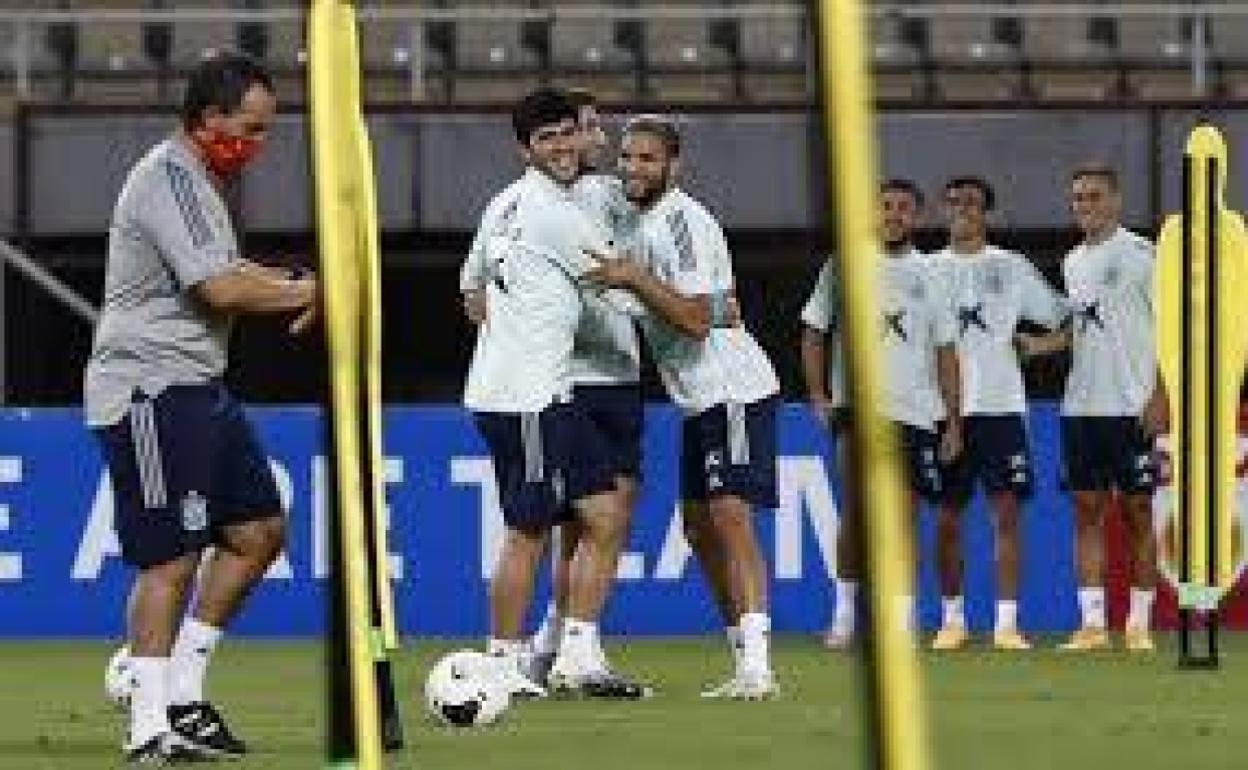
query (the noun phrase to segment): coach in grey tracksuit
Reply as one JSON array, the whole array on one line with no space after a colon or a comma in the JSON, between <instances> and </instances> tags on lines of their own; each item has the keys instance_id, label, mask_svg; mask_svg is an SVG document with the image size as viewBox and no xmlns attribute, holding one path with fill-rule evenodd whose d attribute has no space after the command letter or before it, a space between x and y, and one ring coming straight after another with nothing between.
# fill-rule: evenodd
<instances>
[{"instance_id":1,"label":"coach in grey tracksuit","mask_svg":"<svg viewBox=\"0 0 1248 770\"><path fill-rule=\"evenodd\" d=\"M117 200L109 233L104 305L84 379L85 418L99 440L115 494L115 526L124 560L138 570L129 601L129 645L135 685L126 753L132 762L183 761L245 752L203 694L204 671L225 625L283 547L285 521L272 472L241 407L222 383L233 316L244 313L288 313L297 331L313 319L317 301L316 281L243 260L220 188L260 150L275 112L272 82L259 66L243 56L224 54L203 62L189 78L181 128L146 154L132 169ZM179 616L204 551L210 545L193 603L179 629Z\"/></svg>"}]
</instances>

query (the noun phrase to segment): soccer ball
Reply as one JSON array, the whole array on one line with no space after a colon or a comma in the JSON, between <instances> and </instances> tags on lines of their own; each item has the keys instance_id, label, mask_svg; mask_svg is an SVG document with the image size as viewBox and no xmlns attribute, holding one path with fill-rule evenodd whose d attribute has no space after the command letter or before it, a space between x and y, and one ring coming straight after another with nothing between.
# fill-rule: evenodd
<instances>
[{"instance_id":1,"label":"soccer ball","mask_svg":"<svg viewBox=\"0 0 1248 770\"><path fill-rule=\"evenodd\" d=\"M112 655L106 667L104 683L106 697L120 710L128 710L132 694L137 686L134 669L131 663L130 652L128 646L122 646Z\"/></svg>"},{"instance_id":2,"label":"soccer ball","mask_svg":"<svg viewBox=\"0 0 1248 770\"><path fill-rule=\"evenodd\" d=\"M493 661L483 653L471 650L459 650L443 657L431 668L425 683L426 709L441 723L457 727L465 727L491 724L499 718L510 704L510 695L496 680Z\"/></svg>"}]
</instances>

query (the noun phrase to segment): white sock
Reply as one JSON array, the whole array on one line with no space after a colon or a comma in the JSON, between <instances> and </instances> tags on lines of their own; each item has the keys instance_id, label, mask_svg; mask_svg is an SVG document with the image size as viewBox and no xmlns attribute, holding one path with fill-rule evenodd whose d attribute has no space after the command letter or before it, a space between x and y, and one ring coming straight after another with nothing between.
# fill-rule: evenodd
<instances>
[{"instance_id":1,"label":"white sock","mask_svg":"<svg viewBox=\"0 0 1248 770\"><path fill-rule=\"evenodd\" d=\"M204 683L206 671L213 652L223 634L222 630L188 615L184 620L173 648L169 668L170 673L168 696L171 704L185 705L204 701Z\"/></svg>"},{"instance_id":2,"label":"white sock","mask_svg":"<svg viewBox=\"0 0 1248 770\"><path fill-rule=\"evenodd\" d=\"M839 633L847 636L853 634L855 629L858 582L854 580L848 580L836 579L835 584L836 598L833 621L833 628Z\"/></svg>"},{"instance_id":3,"label":"white sock","mask_svg":"<svg viewBox=\"0 0 1248 770\"><path fill-rule=\"evenodd\" d=\"M742 659L742 642L741 627L739 625L727 627L725 631L727 639L734 665L734 670L739 671L741 667Z\"/></svg>"},{"instance_id":4,"label":"white sock","mask_svg":"<svg viewBox=\"0 0 1248 770\"><path fill-rule=\"evenodd\" d=\"M576 670L589 671L594 670L600 647L597 624L592 622L569 617L565 619L562 637L558 657Z\"/></svg>"},{"instance_id":5,"label":"white sock","mask_svg":"<svg viewBox=\"0 0 1248 770\"><path fill-rule=\"evenodd\" d=\"M558 652L562 631L562 619L556 605L553 601L548 604L546 613L539 627L531 639L531 645L534 653L538 655L553 655Z\"/></svg>"},{"instance_id":6,"label":"white sock","mask_svg":"<svg viewBox=\"0 0 1248 770\"><path fill-rule=\"evenodd\" d=\"M915 626L915 604L914 597L909 595L895 597L895 608L898 615L898 621L903 629L907 632L913 633Z\"/></svg>"},{"instance_id":7,"label":"white sock","mask_svg":"<svg viewBox=\"0 0 1248 770\"><path fill-rule=\"evenodd\" d=\"M1130 592L1129 611L1126 627L1133 629L1142 629L1147 630L1151 628L1151 611L1156 591L1152 589L1142 589L1133 587Z\"/></svg>"},{"instance_id":8,"label":"white sock","mask_svg":"<svg viewBox=\"0 0 1248 770\"><path fill-rule=\"evenodd\" d=\"M964 598L960 595L947 597L942 597L942 625L945 627L954 627L963 629L966 627L964 611Z\"/></svg>"},{"instance_id":9,"label":"white sock","mask_svg":"<svg viewBox=\"0 0 1248 770\"><path fill-rule=\"evenodd\" d=\"M1017 631L1017 600L998 600L996 604L996 610L995 629L999 631Z\"/></svg>"},{"instance_id":10,"label":"white sock","mask_svg":"<svg viewBox=\"0 0 1248 770\"><path fill-rule=\"evenodd\" d=\"M1078 592L1078 598L1083 626L1092 628L1105 629L1107 625L1104 590L1102 587L1079 587Z\"/></svg>"},{"instance_id":11,"label":"white sock","mask_svg":"<svg viewBox=\"0 0 1248 770\"><path fill-rule=\"evenodd\" d=\"M158 735L172 731L167 714L168 702L168 677L170 665L170 658L133 657L130 662L134 672L136 686L131 698L129 748L137 748Z\"/></svg>"},{"instance_id":12,"label":"white sock","mask_svg":"<svg viewBox=\"0 0 1248 770\"><path fill-rule=\"evenodd\" d=\"M492 657L507 660L518 660L525 650L526 646L524 640L513 639L489 638L487 645L487 654Z\"/></svg>"},{"instance_id":13,"label":"white sock","mask_svg":"<svg viewBox=\"0 0 1248 770\"><path fill-rule=\"evenodd\" d=\"M741 656L738 669L742 672L765 673L771 671L769 650L770 618L765 612L747 612L741 616L739 623L741 642Z\"/></svg>"}]
</instances>

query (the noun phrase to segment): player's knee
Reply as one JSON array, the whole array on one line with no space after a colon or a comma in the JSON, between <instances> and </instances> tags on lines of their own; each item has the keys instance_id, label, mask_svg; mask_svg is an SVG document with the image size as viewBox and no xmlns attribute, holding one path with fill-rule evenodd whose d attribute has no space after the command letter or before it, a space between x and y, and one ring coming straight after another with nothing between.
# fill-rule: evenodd
<instances>
[{"instance_id":1,"label":"player's knee","mask_svg":"<svg viewBox=\"0 0 1248 770\"><path fill-rule=\"evenodd\" d=\"M275 559L285 545L286 531L286 521L284 517L268 517L247 522L231 527L228 536L228 545L235 553L255 561L267 563Z\"/></svg>"},{"instance_id":2,"label":"player's knee","mask_svg":"<svg viewBox=\"0 0 1248 770\"><path fill-rule=\"evenodd\" d=\"M190 553L161 563L148 566L139 571L138 582L147 590L166 591L182 591L189 585L195 574L198 567L199 553Z\"/></svg>"}]
</instances>

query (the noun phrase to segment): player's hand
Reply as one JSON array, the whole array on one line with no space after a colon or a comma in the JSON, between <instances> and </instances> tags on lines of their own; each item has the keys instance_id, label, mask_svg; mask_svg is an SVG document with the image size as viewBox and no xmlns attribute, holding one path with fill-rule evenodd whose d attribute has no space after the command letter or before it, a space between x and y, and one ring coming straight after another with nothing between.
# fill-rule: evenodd
<instances>
[{"instance_id":1,"label":"player's hand","mask_svg":"<svg viewBox=\"0 0 1248 770\"><path fill-rule=\"evenodd\" d=\"M305 334L314 324L320 316L320 306L319 285L314 277L310 276L295 280L299 285L298 290L302 292L305 297L302 308L288 326L288 332L292 335L297 336Z\"/></svg>"},{"instance_id":2,"label":"player's hand","mask_svg":"<svg viewBox=\"0 0 1248 770\"><path fill-rule=\"evenodd\" d=\"M1013 341L1015 349L1021 357L1026 358L1042 355L1047 352L1043 339L1038 335L1020 332L1013 335Z\"/></svg>"},{"instance_id":3,"label":"player's hand","mask_svg":"<svg viewBox=\"0 0 1248 770\"><path fill-rule=\"evenodd\" d=\"M486 292L482 289L473 289L462 292L462 300L463 310L467 319L473 324L479 325L485 322L487 313Z\"/></svg>"},{"instance_id":4,"label":"player's hand","mask_svg":"<svg viewBox=\"0 0 1248 770\"><path fill-rule=\"evenodd\" d=\"M1144 409L1139 418L1141 426L1147 436L1153 438L1169 432L1169 404L1164 392L1158 388L1152 394L1146 403Z\"/></svg>"},{"instance_id":5,"label":"player's hand","mask_svg":"<svg viewBox=\"0 0 1248 770\"><path fill-rule=\"evenodd\" d=\"M735 293L728 293L727 300L725 305L726 311L726 321L728 326L739 326L742 322L742 317L740 305Z\"/></svg>"},{"instance_id":6,"label":"player's hand","mask_svg":"<svg viewBox=\"0 0 1248 770\"><path fill-rule=\"evenodd\" d=\"M812 415L825 429L829 427L831 421L830 419L834 408L826 395L820 394L811 394L808 399L808 404Z\"/></svg>"},{"instance_id":7,"label":"player's hand","mask_svg":"<svg viewBox=\"0 0 1248 770\"><path fill-rule=\"evenodd\" d=\"M612 255L586 250L585 253L597 260L597 265L586 272L583 276L586 280L612 288L629 288L635 283L639 268L637 264L629 259L617 257Z\"/></svg>"},{"instance_id":8,"label":"player's hand","mask_svg":"<svg viewBox=\"0 0 1248 770\"><path fill-rule=\"evenodd\" d=\"M939 461L943 464L949 464L956 460L963 452L964 444L961 419L952 419L946 425L941 437L938 452Z\"/></svg>"}]
</instances>

